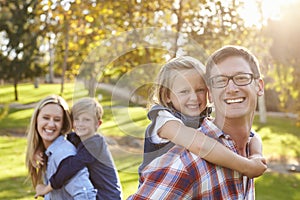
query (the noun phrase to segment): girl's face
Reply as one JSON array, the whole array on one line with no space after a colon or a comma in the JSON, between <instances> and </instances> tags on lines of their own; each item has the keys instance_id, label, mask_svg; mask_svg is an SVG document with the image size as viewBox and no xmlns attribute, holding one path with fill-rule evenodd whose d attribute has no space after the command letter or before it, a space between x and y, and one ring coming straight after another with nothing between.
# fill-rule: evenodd
<instances>
[{"instance_id":1,"label":"girl's face","mask_svg":"<svg viewBox=\"0 0 300 200\"><path fill-rule=\"evenodd\" d=\"M178 111L185 115L190 116L199 116L204 109L206 108L208 91L205 83L201 75L197 70L193 69L194 70L180 71L173 81L173 85L170 89L171 91L169 96L167 100L168 103L172 103L173 107Z\"/></svg>"},{"instance_id":2,"label":"girl's face","mask_svg":"<svg viewBox=\"0 0 300 200\"><path fill-rule=\"evenodd\" d=\"M76 115L78 116L74 116L73 122L73 126L76 133L81 139L82 140L84 140L94 135L99 125L98 121L94 119L96 117L89 113L83 113L81 114Z\"/></svg>"},{"instance_id":3,"label":"girl's face","mask_svg":"<svg viewBox=\"0 0 300 200\"><path fill-rule=\"evenodd\" d=\"M41 109L37 117L37 130L43 141L45 148L48 148L57 137L61 134L61 130L63 126L63 117L64 115L63 110L60 105L54 104L48 104L41 108Z\"/></svg>"}]
</instances>

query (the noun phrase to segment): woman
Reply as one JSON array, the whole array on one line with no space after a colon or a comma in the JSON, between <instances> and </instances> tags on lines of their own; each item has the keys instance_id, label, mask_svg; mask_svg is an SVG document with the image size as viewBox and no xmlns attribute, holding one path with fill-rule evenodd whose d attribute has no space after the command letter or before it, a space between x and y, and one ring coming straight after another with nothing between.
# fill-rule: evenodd
<instances>
[{"instance_id":1,"label":"woman","mask_svg":"<svg viewBox=\"0 0 300 200\"><path fill-rule=\"evenodd\" d=\"M64 138L64 135L68 133L71 129L72 124L69 112L69 107L65 100L61 97L57 95L51 95L41 100L37 105L32 116L28 133L28 141L26 157L26 163L31 180L34 187L43 182L48 185L49 178L55 173L60 162L66 157L76 154L76 148ZM89 179L87 168L85 168L78 172L68 183L58 190L54 190L45 196L45 199L95 199L96 191ZM35 161L34 154L38 151L45 152L47 160L45 165L39 168L35 167L39 165Z\"/></svg>"}]
</instances>

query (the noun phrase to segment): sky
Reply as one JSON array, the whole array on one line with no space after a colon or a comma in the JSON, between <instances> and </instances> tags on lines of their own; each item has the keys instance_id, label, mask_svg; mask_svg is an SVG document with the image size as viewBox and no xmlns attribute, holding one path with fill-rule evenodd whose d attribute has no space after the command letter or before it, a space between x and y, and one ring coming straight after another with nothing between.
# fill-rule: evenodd
<instances>
[{"instance_id":1,"label":"sky","mask_svg":"<svg viewBox=\"0 0 300 200\"><path fill-rule=\"evenodd\" d=\"M260 27L267 24L268 19L276 20L280 19L283 10L285 6L298 2L300 2L300 0L241 0L239 1L244 2L244 6L240 11L240 13L245 20L246 26L251 26L256 25L254 26ZM262 14L261 16L260 12L255 4L255 2L261 2L262 6Z\"/></svg>"}]
</instances>

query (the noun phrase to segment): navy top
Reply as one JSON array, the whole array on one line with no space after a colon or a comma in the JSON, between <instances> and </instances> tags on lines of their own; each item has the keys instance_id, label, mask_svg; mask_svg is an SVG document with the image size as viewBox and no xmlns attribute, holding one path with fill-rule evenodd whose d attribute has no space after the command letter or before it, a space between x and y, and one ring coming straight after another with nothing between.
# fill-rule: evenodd
<instances>
[{"instance_id":1,"label":"navy top","mask_svg":"<svg viewBox=\"0 0 300 200\"><path fill-rule=\"evenodd\" d=\"M97 190L97 199L114 200L122 198L121 190L121 186L113 160L104 138L101 135L97 134L90 138L82 142L81 142L79 137L73 132L66 137L77 147L77 154L66 158L60 163L55 174L50 178L50 181L52 188L57 189L61 188L64 184L78 172L86 166L90 174L90 178L92 183Z\"/></svg>"},{"instance_id":2,"label":"navy top","mask_svg":"<svg viewBox=\"0 0 300 200\"><path fill-rule=\"evenodd\" d=\"M208 107L198 116L192 117L184 115L174 109L172 109L159 105L154 105L150 110L147 115L147 116L151 122L151 123L147 128L145 133L144 146L143 162L142 163L139 167L138 169L139 175L143 169L153 160L158 157L162 155L172 148L175 144L170 141L166 143L162 143L156 144L151 141L151 135L155 126L157 115L158 117L158 112L164 110L169 112L184 123L185 126L191 127L196 129L199 128L202 122L205 117L209 116L212 111L212 107Z\"/></svg>"}]
</instances>

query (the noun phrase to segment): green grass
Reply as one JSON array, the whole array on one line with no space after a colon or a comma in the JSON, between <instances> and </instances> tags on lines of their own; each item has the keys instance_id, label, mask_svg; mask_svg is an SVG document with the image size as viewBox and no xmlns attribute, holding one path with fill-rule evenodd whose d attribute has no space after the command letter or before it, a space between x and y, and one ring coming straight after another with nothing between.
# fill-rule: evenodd
<instances>
[{"instance_id":1,"label":"green grass","mask_svg":"<svg viewBox=\"0 0 300 200\"><path fill-rule=\"evenodd\" d=\"M25 138L2 136L0 138L0 159L6 162L1 162L0 171L1 169L0 180L1 189L0 194L0 199L22 199L26 200L32 199L34 193L28 182L25 182L26 176L26 170L24 161L25 159L25 153L26 142ZM256 179L256 196L258 200L289 199L293 200L300 199L300 174L293 173L289 174L281 174L268 172ZM118 169L123 189L124 197L125 198L136 191L138 178L137 171L138 164L141 160L141 154L123 148L119 149L113 148L112 152ZM275 142L273 145L277 145Z\"/></svg>"},{"instance_id":2,"label":"green grass","mask_svg":"<svg viewBox=\"0 0 300 200\"><path fill-rule=\"evenodd\" d=\"M0 158L1 162L0 169L0 199L21 199L26 200L33 199L34 192L29 182L25 182L27 174L24 161L25 157L26 139L23 137L7 136L13 131L19 133L18 136L23 136L28 125L33 109L21 109L9 108L8 105L13 102L13 93L12 86L0 86L0 105L5 105L0 108ZM291 119L272 117L268 117L268 124L260 124L256 117L253 128L262 136L264 148L264 155L271 161L287 161L300 159L300 128L295 126L296 121ZM103 96L101 103L105 110L103 121L100 130L106 136L131 138L132 137L142 139L146 125L150 122L146 119L146 110L141 107L128 106L111 101L108 93L104 91L97 91L97 94L101 93ZM289 174L280 174L272 172L268 172L256 179L256 199L260 200L277 199L300 199L300 174L293 173ZM138 184L137 168L142 159L142 150L138 151L128 148L116 146L112 146L111 149L116 165L118 169L123 189L123 195L124 199L136 191ZM37 101L50 93L55 93L59 94L60 88L60 84L46 85L40 85L40 89L34 89L32 84L24 84L19 86L19 103L29 104ZM74 85L68 82L62 96L72 105ZM79 96L86 96L87 92L83 89L76 94Z\"/></svg>"},{"instance_id":3,"label":"green grass","mask_svg":"<svg viewBox=\"0 0 300 200\"><path fill-rule=\"evenodd\" d=\"M27 174L25 167L25 153L26 141L24 138L20 138L1 136L0 139L0 156L1 162L0 169L1 173L0 178L0 183L1 187L0 194L0 199L32 199L33 195L30 184L31 183L25 182Z\"/></svg>"},{"instance_id":4,"label":"green grass","mask_svg":"<svg viewBox=\"0 0 300 200\"><path fill-rule=\"evenodd\" d=\"M34 88L33 84L19 84L18 87L18 97L19 101L17 102L15 101L14 90L13 86L11 85L0 86L0 97L1 95L0 104L18 103L21 104L28 104L36 102L42 98L50 94L60 94L60 90L61 90L60 84L40 84L38 88ZM65 83L64 86L64 93L61 95L67 100L71 100L73 99L74 89L74 84L72 83ZM88 93L85 91L86 92L81 95L85 95Z\"/></svg>"},{"instance_id":5,"label":"green grass","mask_svg":"<svg viewBox=\"0 0 300 200\"><path fill-rule=\"evenodd\" d=\"M263 141L264 155L266 155L269 160L278 160L285 161L298 160L300 163L300 127L296 127L296 120L282 117L268 117L266 124L260 124L258 121L258 116L255 119L253 128L259 133Z\"/></svg>"},{"instance_id":6,"label":"green grass","mask_svg":"<svg viewBox=\"0 0 300 200\"><path fill-rule=\"evenodd\" d=\"M265 173L264 175L256 179L255 183L256 193L256 199L259 200L299 200L300 198L300 174L289 174L269 173Z\"/></svg>"}]
</instances>

